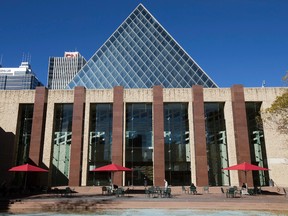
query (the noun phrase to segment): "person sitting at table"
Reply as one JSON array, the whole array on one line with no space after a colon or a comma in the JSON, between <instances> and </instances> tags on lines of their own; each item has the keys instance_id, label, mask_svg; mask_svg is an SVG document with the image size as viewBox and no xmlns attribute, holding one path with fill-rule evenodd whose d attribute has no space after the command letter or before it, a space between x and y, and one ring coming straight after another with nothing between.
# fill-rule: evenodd
<instances>
[{"instance_id":1,"label":"person sitting at table","mask_svg":"<svg viewBox=\"0 0 288 216\"><path fill-rule=\"evenodd\" d=\"M197 194L197 190L195 185L193 184L195 183L191 183L190 188L190 193Z\"/></svg>"},{"instance_id":2,"label":"person sitting at table","mask_svg":"<svg viewBox=\"0 0 288 216\"><path fill-rule=\"evenodd\" d=\"M243 183L242 186L242 190L246 190L247 187L245 183Z\"/></svg>"}]
</instances>

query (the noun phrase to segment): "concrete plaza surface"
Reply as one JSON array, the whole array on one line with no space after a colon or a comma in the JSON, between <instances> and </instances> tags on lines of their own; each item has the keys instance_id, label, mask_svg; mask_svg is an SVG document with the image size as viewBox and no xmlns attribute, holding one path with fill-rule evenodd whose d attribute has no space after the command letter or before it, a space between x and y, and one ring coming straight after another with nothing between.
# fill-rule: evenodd
<instances>
[{"instance_id":1,"label":"concrete plaza surface","mask_svg":"<svg viewBox=\"0 0 288 216\"><path fill-rule=\"evenodd\" d=\"M148 197L144 192L144 187L130 187L128 192L123 196L118 197L114 195L102 195L101 187L80 187L78 188L73 188L74 193L66 195L53 193L41 194L37 194L26 196L15 196L2 198L1 212L11 213L15 213L60 212L86 212L104 209L190 209L213 210L218 210L265 211L283 215L288 215L288 197L285 197L281 189L275 188L262 188L263 193L259 195L244 195L233 198L229 198L221 192L220 187L211 187L208 193L204 192L201 188L197 188L198 193L196 195L183 193L181 187L172 187L172 198Z\"/></svg>"}]
</instances>

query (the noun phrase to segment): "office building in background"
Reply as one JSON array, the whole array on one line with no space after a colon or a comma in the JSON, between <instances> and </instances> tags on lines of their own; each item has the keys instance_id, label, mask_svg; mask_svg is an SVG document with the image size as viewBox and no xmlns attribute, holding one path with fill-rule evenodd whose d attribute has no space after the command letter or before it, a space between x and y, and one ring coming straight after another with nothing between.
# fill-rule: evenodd
<instances>
[{"instance_id":1,"label":"office building in background","mask_svg":"<svg viewBox=\"0 0 288 216\"><path fill-rule=\"evenodd\" d=\"M48 72L48 88L51 89L64 89L86 62L85 58L78 52L65 52L63 57L50 57L49 59Z\"/></svg>"},{"instance_id":2,"label":"office building in background","mask_svg":"<svg viewBox=\"0 0 288 216\"><path fill-rule=\"evenodd\" d=\"M22 62L20 66L17 68L10 68L0 67L0 90L17 90L34 89L38 86L43 86L43 84L41 83L33 72L29 63L30 62Z\"/></svg>"}]
</instances>

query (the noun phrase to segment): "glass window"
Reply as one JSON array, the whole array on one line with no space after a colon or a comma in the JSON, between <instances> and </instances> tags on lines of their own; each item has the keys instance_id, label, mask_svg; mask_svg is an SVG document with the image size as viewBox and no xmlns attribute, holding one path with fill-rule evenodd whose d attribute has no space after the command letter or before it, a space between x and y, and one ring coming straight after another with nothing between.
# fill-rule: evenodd
<instances>
[{"instance_id":1,"label":"glass window","mask_svg":"<svg viewBox=\"0 0 288 216\"><path fill-rule=\"evenodd\" d=\"M190 138L189 133L188 110L188 103L164 103L164 131L165 153L165 177L169 183L169 184L177 186L186 185L190 185L191 181L190 158Z\"/></svg>"},{"instance_id":2,"label":"glass window","mask_svg":"<svg viewBox=\"0 0 288 216\"><path fill-rule=\"evenodd\" d=\"M112 135L112 104L90 104L90 119L89 140L88 169L91 170L97 167L103 166L112 163L111 157ZM87 185L110 185L109 181L110 175L104 172L88 172Z\"/></svg>"},{"instance_id":3,"label":"glass window","mask_svg":"<svg viewBox=\"0 0 288 216\"><path fill-rule=\"evenodd\" d=\"M229 166L228 161L228 151L226 134L226 130L224 114L224 103L204 103L205 115L206 139L206 146L208 169L209 185L214 186L226 186L230 185L230 181L228 171L225 171L222 169Z\"/></svg>"},{"instance_id":4,"label":"glass window","mask_svg":"<svg viewBox=\"0 0 288 216\"><path fill-rule=\"evenodd\" d=\"M139 103L134 104L126 104L126 113L125 148L125 163L126 167L133 168L133 172L126 172L125 185L142 185L145 177L149 185L153 185L153 165L152 158L153 154L152 135L152 105L149 103Z\"/></svg>"},{"instance_id":5,"label":"glass window","mask_svg":"<svg viewBox=\"0 0 288 216\"><path fill-rule=\"evenodd\" d=\"M54 111L54 122L53 143L52 174L52 186L67 185L69 181L70 161L71 142L72 134L72 124L73 104L56 104Z\"/></svg>"},{"instance_id":6,"label":"glass window","mask_svg":"<svg viewBox=\"0 0 288 216\"><path fill-rule=\"evenodd\" d=\"M250 151L251 163L258 166L268 168L267 158L264 133L262 126L262 120L260 115L259 115L261 107L261 102L246 102L246 111L248 130ZM269 172L267 171L254 171L252 172L253 178L253 184L256 186L268 186L269 184Z\"/></svg>"}]
</instances>

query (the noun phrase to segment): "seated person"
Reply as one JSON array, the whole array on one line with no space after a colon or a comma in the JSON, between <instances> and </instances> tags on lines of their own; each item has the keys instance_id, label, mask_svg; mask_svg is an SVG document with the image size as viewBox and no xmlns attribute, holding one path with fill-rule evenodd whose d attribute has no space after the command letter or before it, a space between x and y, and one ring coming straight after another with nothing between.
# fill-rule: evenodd
<instances>
[{"instance_id":1,"label":"seated person","mask_svg":"<svg viewBox=\"0 0 288 216\"><path fill-rule=\"evenodd\" d=\"M241 187L242 187L242 190L246 190L247 188L246 184L244 182Z\"/></svg>"},{"instance_id":2,"label":"seated person","mask_svg":"<svg viewBox=\"0 0 288 216\"><path fill-rule=\"evenodd\" d=\"M196 194L197 192L196 185L195 187L194 183L191 183L190 187L190 191L191 193Z\"/></svg>"}]
</instances>

